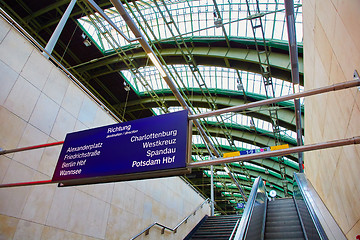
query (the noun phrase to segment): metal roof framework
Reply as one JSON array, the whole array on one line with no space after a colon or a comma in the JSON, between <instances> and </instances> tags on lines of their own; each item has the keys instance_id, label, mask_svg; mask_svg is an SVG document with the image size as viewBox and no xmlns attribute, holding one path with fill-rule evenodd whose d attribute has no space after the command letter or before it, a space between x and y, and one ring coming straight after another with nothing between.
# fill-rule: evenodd
<instances>
[{"instance_id":1,"label":"metal roof framework","mask_svg":"<svg viewBox=\"0 0 360 240\"><path fill-rule=\"evenodd\" d=\"M292 93L291 74L291 66L288 52L284 2L275 0L221 1L217 0L192 1L188 0L166 1L122 1L176 84L183 97L195 113L212 110ZM53 54L119 117L124 121L177 110L179 105L158 73L137 42L127 42L120 36L84 1L78 0L62 35ZM219 152L223 153L231 151L259 148L287 143L291 146L296 146L294 105L291 101L240 112L202 119L201 123ZM254 179L261 174L269 189L276 189L279 196L292 195L292 173L298 170L296 155L284 157L254 160L250 163L234 163L229 166L246 194ZM60 18L69 1L43 1L20 0L18 1L2 1L1 6L44 46ZM242 211L236 208L236 203L243 202L241 195L222 168L215 166L215 192L218 212L226 214ZM193 185L205 195L210 193L208 168L198 168L186 177ZM96 2L130 39L135 38L109 1L102 0ZM193 161L199 161L210 158L205 145L194 128L193 147ZM302 37L302 20L301 1L295 1L295 16L298 41ZM300 81L302 85L302 45L299 41ZM83 40L89 40L91 45L86 47Z\"/></svg>"}]
</instances>

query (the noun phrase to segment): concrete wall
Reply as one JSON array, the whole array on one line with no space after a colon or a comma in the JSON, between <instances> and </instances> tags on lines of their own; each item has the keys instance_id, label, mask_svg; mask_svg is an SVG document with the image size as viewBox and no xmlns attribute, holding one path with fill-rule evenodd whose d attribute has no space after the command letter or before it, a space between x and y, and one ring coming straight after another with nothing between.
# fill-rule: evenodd
<instances>
[{"instance_id":1,"label":"concrete wall","mask_svg":"<svg viewBox=\"0 0 360 240\"><path fill-rule=\"evenodd\" d=\"M304 54L305 88L310 89L346 81L353 80L353 70L357 69L360 73L360 33L359 29L360 23L360 1L356 0L304 0L303 10L304 14ZM354 239L360 232L360 187L359 183L360 163L360 146L353 145L331 149L311 152L305 154L305 173L338 223L348 239ZM356 136L360 136L360 91L356 88L305 98L305 143L307 144Z\"/></svg>"},{"instance_id":2,"label":"concrete wall","mask_svg":"<svg viewBox=\"0 0 360 240\"><path fill-rule=\"evenodd\" d=\"M129 239L155 221L174 227L178 223L204 201L185 183L178 177L63 188L58 188L56 184L48 185L7 188L0 188L0 239ZM45 58L15 30L1 18L0 21L0 148L8 149L64 140L66 133L113 123L113 119L77 87L55 66ZM0 184L51 179L61 147L62 146L4 155L0 156ZM202 209L185 224L181 226L176 234L170 233L161 234L161 229L156 227L150 231L150 234L142 239L182 239L204 215L209 213L209 208L206 204Z\"/></svg>"}]
</instances>

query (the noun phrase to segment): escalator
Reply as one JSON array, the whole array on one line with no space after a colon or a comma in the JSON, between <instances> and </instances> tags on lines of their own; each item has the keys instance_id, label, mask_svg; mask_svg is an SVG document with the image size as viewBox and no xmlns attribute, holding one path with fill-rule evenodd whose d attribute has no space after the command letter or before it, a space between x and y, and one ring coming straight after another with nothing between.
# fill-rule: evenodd
<instances>
[{"instance_id":1,"label":"escalator","mask_svg":"<svg viewBox=\"0 0 360 240\"><path fill-rule=\"evenodd\" d=\"M194 229L186 240L195 239L217 239L240 240L261 240L265 239L290 240L308 240L347 239L332 217L312 186L307 180L303 173L296 173L294 176L293 197L289 198L275 199L268 198L264 184L260 176L255 180L245 208L241 218L237 223L230 225L223 223L224 219L216 222L215 217L208 217L212 220L202 224L202 228Z\"/></svg>"},{"instance_id":2,"label":"escalator","mask_svg":"<svg viewBox=\"0 0 360 240\"><path fill-rule=\"evenodd\" d=\"M339 227L335 223L328 213L319 211L320 208L324 210L326 207L317 207L315 202L321 205L318 196L307 181L304 174L294 174L294 184L293 197L289 198L275 199L268 198L262 178L258 177L255 181L238 228L233 240L257 240L264 239L293 240L316 240L339 239L346 239ZM333 228L329 229L330 224Z\"/></svg>"},{"instance_id":3,"label":"escalator","mask_svg":"<svg viewBox=\"0 0 360 240\"><path fill-rule=\"evenodd\" d=\"M297 212L296 207L292 198L286 198L268 202L266 215L265 232L265 239L286 239L301 240L305 239Z\"/></svg>"}]
</instances>

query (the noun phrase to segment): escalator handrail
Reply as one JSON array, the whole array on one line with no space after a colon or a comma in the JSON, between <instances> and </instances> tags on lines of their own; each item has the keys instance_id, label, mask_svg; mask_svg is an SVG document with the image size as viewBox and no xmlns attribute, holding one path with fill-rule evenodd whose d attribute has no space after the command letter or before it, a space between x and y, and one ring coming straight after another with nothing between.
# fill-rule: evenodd
<instances>
[{"instance_id":1,"label":"escalator handrail","mask_svg":"<svg viewBox=\"0 0 360 240\"><path fill-rule=\"evenodd\" d=\"M233 240L237 229L239 225L240 221L241 218L239 218L236 223L234 228L229 238L229 240Z\"/></svg>"},{"instance_id":2,"label":"escalator handrail","mask_svg":"<svg viewBox=\"0 0 360 240\"><path fill-rule=\"evenodd\" d=\"M260 176L255 179L255 180L249 196L242 216L234 239L237 240L241 240L245 238L248 226L248 225L250 221L256 198L260 181L262 181L261 176Z\"/></svg>"},{"instance_id":3,"label":"escalator handrail","mask_svg":"<svg viewBox=\"0 0 360 240\"><path fill-rule=\"evenodd\" d=\"M265 201L264 213L262 225L261 237L263 238L261 238L262 240L265 239L265 228L266 222L267 212L268 200Z\"/></svg>"},{"instance_id":4,"label":"escalator handrail","mask_svg":"<svg viewBox=\"0 0 360 240\"><path fill-rule=\"evenodd\" d=\"M304 235L305 240L308 240L308 238L306 230L304 224L304 222L300 213L300 210L297 202L295 196L293 196L293 200L295 205L296 211L297 212L301 227L302 231Z\"/></svg>"},{"instance_id":5,"label":"escalator handrail","mask_svg":"<svg viewBox=\"0 0 360 240\"><path fill-rule=\"evenodd\" d=\"M305 190L303 185L299 178L297 173L294 173L294 179L296 182L299 188L301 195L303 198L306 206L312 219L316 229L321 239L326 240L328 240L328 238L315 212L315 211L310 202L309 196L304 192L307 190Z\"/></svg>"}]
</instances>

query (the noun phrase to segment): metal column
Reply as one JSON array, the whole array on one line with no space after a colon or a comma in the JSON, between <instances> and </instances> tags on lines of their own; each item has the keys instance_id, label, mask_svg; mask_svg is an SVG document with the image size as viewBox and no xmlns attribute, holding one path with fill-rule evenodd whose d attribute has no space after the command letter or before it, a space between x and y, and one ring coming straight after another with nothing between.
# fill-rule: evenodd
<instances>
[{"instance_id":1,"label":"metal column","mask_svg":"<svg viewBox=\"0 0 360 240\"><path fill-rule=\"evenodd\" d=\"M293 0L285 0L285 9L288 34L289 44L289 50L291 66L291 72L292 76L293 88L295 93L299 92L299 76L298 57L298 53L296 39L295 24L294 11L294 7ZM294 99L295 111L296 124L297 140L297 145L299 146L303 145L302 136L301 110L300 99L296 98L298 99ZM299 151L298 155L299 167L299 172L303 172L303 153Z\"/></svg>"},{"instance_id":2,"label":"metal column","mask_svg":"<svg viewBox=\"0 0 360 240\"><path fill-rule=\"evenodd\" d=\"M48 58L49 58L48 53L50 56L52 52L56 43L57 43L59 37L67 21L74 6L76 2L76 0L72 0L68 6L66 10L56 28L47 44L45 48L45 52L42 54L45 56Z\"/></svg>"}]
</instances>

